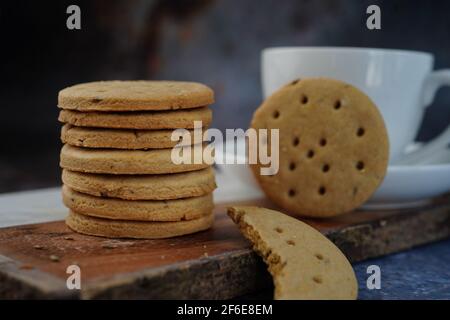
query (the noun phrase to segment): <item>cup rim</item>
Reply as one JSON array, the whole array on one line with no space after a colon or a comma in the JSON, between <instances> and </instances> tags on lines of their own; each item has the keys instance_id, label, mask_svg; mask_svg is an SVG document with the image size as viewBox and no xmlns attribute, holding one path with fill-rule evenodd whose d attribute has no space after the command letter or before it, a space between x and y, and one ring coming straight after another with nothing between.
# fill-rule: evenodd
<instances>
[{"instance_id":1,"label":"cup rim","mask_svg":"<svg viewBox=\"0 0 450 320\"><path fill-rule=\"evenodd\" d=\"M400 49L380 48L362 47L344 47L322 46L279 46L277 47L269 47L262 50L262 54L273 53L277 53L293 51L314 51L318 52L321 51L323 52L332 50L341 52L356 53L368 53L383 54L408 55L413 55L426 57L433 60L433 54L429 52L421 51L410 50Z\"/></svg>"}]
</instances>

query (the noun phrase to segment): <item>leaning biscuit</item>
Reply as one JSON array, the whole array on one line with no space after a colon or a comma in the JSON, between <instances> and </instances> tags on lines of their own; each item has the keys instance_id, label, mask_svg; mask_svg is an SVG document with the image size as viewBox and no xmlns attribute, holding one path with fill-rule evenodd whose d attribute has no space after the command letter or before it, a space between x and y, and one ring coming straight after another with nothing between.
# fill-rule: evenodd
<instances>
[{"instance_id":1,"label":"leaning biscuit","mask_svg":"<svg viewBox=\"0 0 450 320\"><path fill-rule=\"evenodd\" d=\"M177 134L172 138L173 130L141 130L119 129L107 129L99 128L77 127L67 124L62 127L61 134L61 142L75 146L91 148L107 148L137 150L171 148L177 145L180 146L194 144L195 132L202 138L203 132L201 129L195 130L187 130L185 135L181 136Z\"/></svg>"},{"instance_id":2,"label":"leaning biscuit","mask_svg":"<svg viewBox=\"0 0 450 320\"><path fill-rule=\"evenodd\" d=\"M113 238L125 238L154 239L167 238L190 234L205 230L212 226L215 217L212 214L200 217L198 219L174 222L150 222L136 221L114 220L105 219L87 216L75 212L71 210L66 220L67 226L77 232L89 235L99 236Z\"/></svg>"},{"instance_id":3,"label":"leaning biscuit","mask_svg":"<svg viewBox=\"0 0 450 320\"><path fill-rule=\"evenodd\" d=\"M211 193L202 196L180 199L159 201L161 200L141 200L129 201L120 199L92 196L75 191L64 185L62 189L63 200L64 204L69 208L81 214L116 220L153 221L171 221L192 220L210 214L213 209L213 199Z\"/></svg>"},{"instance_id":4,"label":"leaning biscuit","mask_svg":"<svg viewBox=\"0 0 450 320\"><path fill-rule=\"evenodd\" d=\"M257 129L279 129L279 172L272 176L264 176L259 173L263 166L259 163L251 165L253 172L266 195L281 207L297 215L315 217L326 217L338 215L350 211L364 203L373 193L383 180L387 167L389 155L388 135L382 117L373 102L361 91L350 85L336 80L321 78L298 80L282 88L267 99L254 114L251 127ZM269 151L272 144L269 140Z\"/></svg>"},{"instance_id":5,"label":"leaning biscuit","mask_svg":"<svg viewBox=\"0 0 450 320\"><path fill-rule=\"evenodd\" d=\"M232 207L227 210L229 215L237 225L246 238L252 242L253 248L264 260L268 264L270 272L273 278L275 288L274 299L356 299L358 290L357 280L351 265L341 251L329 240L319 232L303 222L276 211L255 207Z\"/></svg>"},{"instance_id":6,"label":"leaning biscuit","mask_svg":"<svg viewBox=\"0 0 450 320\"><path fill-rule=\"evenodd\" d=\"M83 111L131 111L154 110L162 110L194 108L211 104L214 102L214 93L210 88L202 84L193 82L167 81L100 81L75 85L64 89L59 92L58 99L58 106L63 109Z\"/></svg>"},{"instance_id":7,"label":"leaning biscuit","mask_svg":"<svg viewBox=\"0 0 450 320\"><path fill-rule=\"evenodd\" d=\"M58 119L61 122L70 124L75 126L116 129L139 129L150 130L173 129L194 129L196 121L201 123L201 127L207 127L211 123L212 117L212 111L207 107L193 109L169 111L122 112L82 112L71 110L61 110Z\"/></svg>"},{"instance_id":8,"label":"leaning biscuit","mask_svg":"<svg viewBox=\"0 0 450 320\"><path fill-rule=\"evenodd\" d=\"M197 159L196 155L202 156L203 146L199 145L169 149L137 150L92 149L83 148L66 145L61 149L60 164L62 168L74 171L93 173L120 174L162 174L184 172L204 169L210 165L204 161L203 157ZM175 163L172 158L172 152L182 156L188 148L190 151L190 163Z\"/></svg>"},{"instance_id":9,"label":"leaning biscuit","mask_svg":"<svg viewBox=\"0 0 450 320\"><path fill-rule=\"evenodd\" d=\"M128 200L165 200L194 197L202 196L212 192L216 187L214 173L213 169L209 167L204 169L182 173L154 175L125 175L97 174L77 172L64 169L62 175L62 180L65 185L77 191L99 197L118 198Z\"/></svg>"}]
</instances>

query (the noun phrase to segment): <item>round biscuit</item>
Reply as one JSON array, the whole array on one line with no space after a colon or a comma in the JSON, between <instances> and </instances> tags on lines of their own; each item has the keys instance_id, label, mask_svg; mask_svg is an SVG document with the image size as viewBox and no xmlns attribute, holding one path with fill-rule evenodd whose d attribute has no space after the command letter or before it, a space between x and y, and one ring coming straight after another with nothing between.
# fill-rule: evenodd
<instances>
[{"instance_id":1,"label":"round biscuit","mask_svg":"<svg viewBox=\"0 0 450 320\"><path fill-rule=\"evenodd\" d=\"M388 135L382 117L374 103L362 92L353 86L337 80L322 78L312 78L295 81L277 91L265 101L255 112L250 126L255 129L279 129L279 169L277 175L260 175L263 166L259 163L251 165L253 172L266 195L281 207L296 215L312 217L324 217L335 216L350 211L364 203L373 193L381 183L387 170L389 151ZM268 145L271 149L270 132Z\"/></svg>"},{"instance_id":2,"label":"round biscuit","mask_svg":"<svg viewBox=\"0 0 450 320\"><path fill-rule=\"evenodd\" d=\"M149 81L139 80L137 81L102 81L78 84L64 89L59 92L58 99L58 106L63 109L83 111L131 111L154 110L163 110L193 108L210 105L214 102L214 94L212 90L205 85L194 82L170 81Z\"/></svg>"},{"instance_id":3,"label":"round biscuit","mask_svg":"<svg viewBox=\"0 0 450 320\"><path fill-rule=\"evenodd\" d=\"M213 213L196 219L176 222L150 222L136 221L114 220L105 219L83 215L75 212L71 210L66 220L66 225L76 232L89 235L113 238L157 239L175 237L194 233L208 229L213 225L214 219Z\"/></svg>"},{"instance_id":4,"label":"round biscuit","mask_svg":"<svg viewBox=\"0 0 450 320\"><path fill-rule=\"evenodd\" d=\"M60 111L58 120L63 123L67 123L74 126L83 127L103 128L112 129L127 129L150 130L173 129L193 129L195 126L195 122L201 122L201 127L208 127L212 119L212 111L207 107L193 109L169 111L155 111L133 112L82 112L71 110L62 110Z\"/></svg>"},{"instance_id":5,"label":"round biscuit","mask_svg":"<svg viewBox=\"0 0 450 320\"><path fill-rule=\"evenodd\" d=\"M216 187L213 168L209 167L204 169L182 173L154 175L119 175L97 174L78 172L63 169L62 178L63 183L72 189L82 193L88 194L99 197L117 198L127 200L165 200L194 197L202 196L212 192Z\"/></svg>"},{"instance_id":6,"label":"round biscuit","mask_svg":"<svg viewBox=\"0 0 450 320\"><path fill-rule=\"evenodd\" d=\"M181 146L194 144L193 137L196 132L202 136L203 130L188 130L186 137L172 140L172 136L173 130L142 130L120 129L106 129L100 128L78 127L67 124L62 127L61 134L61 141L74 146L92 148L108 148L134 150L159 149L166 148L171 148L177 145Z\"/></svg>"},{"instance_id":7,"label":"round biscuit","mask_svg":"<svg viewBox=\"0 0 450 320\"><path fill-rule=\"evenodd\" d=\"M63 186L62 190L63 200L64 204L69 208L81 214L115 220L154 221L178 221L195 219L210 214L214 208L212 193L197 197L169 200L139 200L131 201L113 198L99 197L81 193L71 189L67 186Z\"/></svg>"},{"instance_id":8,"label":"round biscuit","mask_svg":"<svg viewBox=\"0 0 450 320\"><path fill-rule=\"evenodd\" d=\"M200 144L186 147L167 149L137 150L94 149L82 148L65 144L61 150L60 161L60 167L73 171L93 173L118 174L164 174L193 171L203 169L210 165L202 159L193 158L197 155L201 155L205 148ZM182 153L188 148L191 150L191 162L178 164L173 162L171 157L173 152Z\"/></svg>"}]
</instances>

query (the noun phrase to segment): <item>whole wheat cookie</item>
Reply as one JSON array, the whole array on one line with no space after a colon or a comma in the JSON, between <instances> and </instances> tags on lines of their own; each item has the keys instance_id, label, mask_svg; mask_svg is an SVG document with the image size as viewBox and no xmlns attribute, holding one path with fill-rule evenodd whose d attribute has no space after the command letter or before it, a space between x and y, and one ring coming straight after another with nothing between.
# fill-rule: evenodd
<instances>
[{"instance_id":1,"label":"whole wheat cookie","mask_svg":"<svg viewBox=\"0 0 450 320\"><path fill-rule=\"evenodd\" d=\"M211 167L204 169L182 173L154 175L115 175L84 173L66 170L64 169L62 175L62 180L65 185L77 191L99 197L118 198L128 200L166 200L202 196L211 193L216 187L214 172Z\"/></svg>"},{"instance_id":2,"label":"whole wheat cookie","mask_svg":"<svg viewBox=\"0 0 450 320\"><path fill-rule=\"evenodd\" d=\"M174 222L152 222L136 221L114 220L105 219L83 215L70 210L69 216L65 219L68 227L76 232L89 235L113 238L126 238L149 239L154 239L167 238L190 234L205 230L210 228L215 220L212 214L201 217L197 219Z\"/></svg>"},{"instance_id":3,"label":"whole wheat cookie","mask_svg":"<svg viewBox=\"0 0 450 320\"><path fill-rule=\"evenodd\" d=\"M276 175L268 176L260 175L261 163L250 165L265 194L278 205L294 214L312 217L326 217L338 215L350 211L364 203L373 193L383 180L387 167L389 155L388 135L382 117L373 102L363 92L348 84L335 80L323 78L314 78L295 81L279 90L267 99L255 112L250 127L257 129L279 129L279 170Z\"/></svg>"},{"instance_id":4,"label":"whole wheat cookie","mask_svg":"<svg viewBox=\"0 0 450 320\"><path fill-rule=\"evenodd\" d=\"M214 208L212 193L207 194L202 196L171 200L140 200L130 201L119 199L93 196L75 191L64 185L62 189L63 200L64 204L69 208L81 214L109 219L118 220L151 221L171 221L192 220L210 214Z\"/></svg>"},{"instance_id":5,"label":"whole wheat cookie","mask_svg":"<svg viewBox=\"0 0 450 320\"><path fill-rule=\"evenodd\" d=\"M194 121L201 121L203 127L209 126L212 119L212 111L207 107L199 108L185 110L165 111L126 112L82 112L70 110L61 110L58 119L61 122L70 124L74 126L116 129L140 129L149 130L172 129L194 129Z\"/></svg>"},{"instance_id":6,"label":"whole wheat cookie","mask_svg":"<svg viewBox=\"0 0 450 320\"><path fill-rule=\"evenodd\" d=\"M210 88L202 84L193 82L167 81L102 81L98 82L94 82L79 84L66 88L60 91L58 97L58 106L63 109L77 110L82 111L129 111L152 110L166 110L175 109L194 108L208 105L214 103L214 93Z\"/></svg>"},{"instance_id":7,"label":"whole wheat cookie","mask_svg":"<svg viewBox=\"0 0 450 320\"><path fill-rule=\"evenodd\" d=\"M255 207L232 207L228 209L228 214L238 226L243 235L252 242L253 248L264 260L268 264L270 272L273 278L275 289L274 295L275 299L312 299L316 300L321 299L357 299L358 284L352 267L342 252L329 240L319 232L303 222L276 211Z\"/></svg>"},{"instance_id":8,"label":"whole wheat cookie","mask_svg":"<svg viewBox=\"0 0 450 320\"><path fill-rule=\"evenodd\" d=\"M191 148L191 163L177 164L173 162L171 156L172 150L176 151L178 148L172 149L132 150L96 149L92 149L76 147L65 144L61 150L60 161L60 167L73 171L93 173L120 174L162 174L184 172L203 169L209 166L209 164L200 159L199 163L195 163L194 155L203 153L203 148L202 144L179 148L182 151L186 148Z\"/></svg>"},{"instance_id":9,"label":"whole wheat cookie","mask_svg":"<svg viewBox=\"0 0 450 320\"><path fill-rule=\"evenodd\" d=\"M189 145L194 143L193 139L195 130L188 130L189 135L186 136L186 139L180 139L176 141L172 141L171 137L174 130L141 130L119 129L107 129L97 128L77 127L67 124L62 127L61 134L61 142L75 146L93 148L105 148L141 150L150 149L172 148L176 145ZM203 136L203 130L198 129L198 133Z\"/></svg>"}]
</instances>

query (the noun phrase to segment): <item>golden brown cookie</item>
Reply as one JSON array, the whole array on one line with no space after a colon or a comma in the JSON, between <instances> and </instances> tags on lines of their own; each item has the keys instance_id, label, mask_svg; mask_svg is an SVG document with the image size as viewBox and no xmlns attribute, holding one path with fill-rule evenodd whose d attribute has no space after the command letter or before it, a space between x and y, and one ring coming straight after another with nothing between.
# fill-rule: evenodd
<instances>
[{"instance_id":1,"label":"golden brown cookie","mask_svg":"<svg viewBox=\"0 0 450 320\"><path fill-rule=\"evenodd\" d=\"M348 84L335 80L323 78L315 78L296 81L280 89L266 100L254 113L251 127L257 129L279 129L279 172L272 176L260 176L261 164L251 165L252 169L266 195L281 207L297 215L313 217L326 217L338 215L350 211L364 203L373 193L383 180L387 167L389 155L388 137L383 119L374 103L363 92Z\"/></svg>"},{"instance_id":2,"label":"golden brown cookie","mask_svg":"<svg viewBox=\"0 0 450 320\"><path fill-rule=\"evenodd\" d=\"M119 129L107 129L97 128L77 127L67 124L62 127L61 134L61 142L75 146L93 148L138 149L144 150L149 149L171 148L178 144L183 145L193 144L194 134L195 130L188 130L189 134L186 139L180 139L176 141L172 141L171 137L174 130L141 130ZM198 129L198 133L203 136L203 130Z\"/></svg>"},{"instance_id":3,"label":"golden brown cookie","mask_svg":"<svg viewBox=\"0 0 450 320\"><path fill-rule=\"evenodd\" d=\"M214 103L214 95L212 90L203 84L192 82L166 81L102 81L79 84L64 89L59 92L58 101L58 107L65 109L84 111L124 111L163 110L193 108L208 105Z\"/></svg>"},{"instance_id":4,"label":"golden brown cookie","mask_svg":"<svg viewBox=\"0 0 450 320\"><path fill-rule=\"evenodd\" d=\"M194 129L194 121L201 121L202 127L207 127L211 123L212 115L212 111L207 107L199 108L185 110L165 111L128 112L82 112L70 110L60 110L58 121L81 127L109 128L110 129L140 129L149 130L172 129Z\"/></svg>"},{"instance_id":5,"label":"golden brown cookie","mask_svg":"<svg viewBox=\"0 0 450 320\"><path fill-rule=\"evenodd\" d=\"M66 144L61 150L60 165L62 168L74 171L94 173L119 174L162 174L184 172L198 170L208 167L210 165L199 159L199 163L195 163L193 157L196 154L201 154L204 146L200 145L190 146L191 154L191 162L187 164L177 164L173 162L171 156L172 152L178 152L179 149L184 150L189 147L166 149L140 150L89 149L71 146Z\"/></svg>"},{"instance_id":6,"label":"golden brown cookie","mask_svg":"<svg viewBox=\"0 0 450 320\"><path fill-rule=\"evenodd\" d=\"M194 233L205 230L211 227L214 221L214 216L211 214L192 220L173 222L152 222L136 221L114 220L105 219L83 215L75 212L71 210L66 220L66 224L73 230L77 232L90 235L114 238L128 238L151 239L169 238Z\"/></svg>"},{"instance_id":7,"label":"golden brown cookie","mask_svg":"<svg viewBox=\"0 0 450 320\"><path fill-rule=\"evenodd\" d=\"M214 208L212 193L207 194L202 196L171 200L139 200L131 201L120 199L92 196L75 191L64 185L62 191L64 204L69 208L81 214L116 220L157 221L171 221L192 220L210 214Z\"/></svg>"},{"instance_id":8,"label":"golden brown cookie","mask_svg":"<svg viewBox=\"0 0 450 320\"><path fill-rule=\"evenodd\" d=\"M128 200L166 200L201 196L211 193L216 187L214 173L213 169L209 167L204 169L182 173L154 175L115 175L84 173L66 170L63 170L62 179L63 183L72 189L87 194L100 197L118 198Z\"/></svg>"},{"instance_id":9,"label":"golden brown cookie","mask_svg":"<svg viewBox=\"0 0 450 320\"><path fill-rule=\"evenodd\" d=\"M356 299L358 290L357 281L352 267L342 252L329 240L319 232L303 222L276 211L255 207L233 207L228 209L228 214L238 226L243 235L252 242L253 248L264 260L268 264L270 272L273 278L275 288L274 299L292 300L303 299L319 299L323 300L336 299Z\"/></svg>"}]
</instances>

